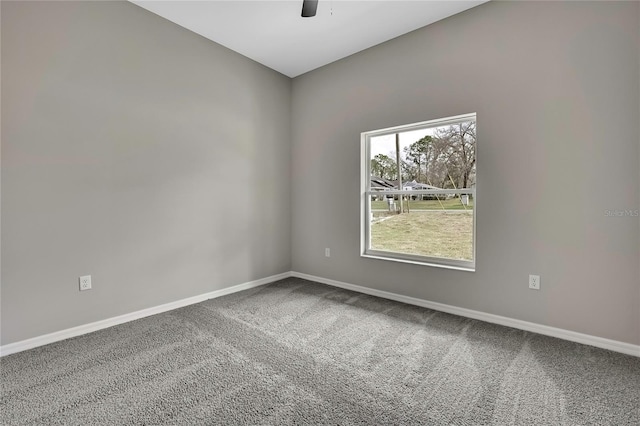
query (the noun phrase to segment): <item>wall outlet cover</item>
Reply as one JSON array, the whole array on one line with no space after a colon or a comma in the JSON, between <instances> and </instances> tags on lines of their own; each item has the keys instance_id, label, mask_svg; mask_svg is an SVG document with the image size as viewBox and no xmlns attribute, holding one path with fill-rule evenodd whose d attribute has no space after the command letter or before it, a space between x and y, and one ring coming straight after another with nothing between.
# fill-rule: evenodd
<instances>
[{"instance_id":1,"label":"wall outlet cover","mask_svg":"<svg viewBox=\"0 0 640 426\"><path fill-rule=\"evenodd\" d=\"M529 288L532 289L536 290L540 290L540 276L538 275L529 275Z\"/></svg>"},{"instance_id":2,"label":"wall outlet cover","mask_svg":"<svg viewBox=\"0 0 640 426\"><path fill-rule=\"evenodd\" d=\"M90 290L92 287L91 277L92 276L89 275L85 276L81 276L79 279L79 287L80 291Z\"/></svg>"}]
</instances>

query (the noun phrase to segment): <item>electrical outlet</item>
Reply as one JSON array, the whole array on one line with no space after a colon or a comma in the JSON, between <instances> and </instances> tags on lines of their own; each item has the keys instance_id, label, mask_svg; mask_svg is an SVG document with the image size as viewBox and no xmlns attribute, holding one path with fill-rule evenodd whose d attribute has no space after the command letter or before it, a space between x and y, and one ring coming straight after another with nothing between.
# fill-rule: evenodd
<instances>
[{"instance_id":1,"label":"electrical outlet","mask_svg":"<svg viewBox=\"0 0 640 426\"><path fill-rule=\"evenodd\" d=\"M529 275L529 288L532 289L536 290L540 290L540 276L538 275Z\"/></svg>"},{"instance_id":2,"label":"electrical outlet","mask_svg":"<svg viewBox=\"0 0 640 426\"><path fill-rule=\"evenodd\" d=\"M81 276L79 279L79 290L82 291L88 290L92 289L91 275L86 275L88 276Z\"/></svg>"},{"instance_id":3,"label":"electrical outlet","mask_svg":"<svg viewBox=\"0 0 640 426\"><path fill-rule=\"evenodd\" d=\"M330 248L325 248L325 257L329 258L330 256Z\"/></svg>"}]
</instances>

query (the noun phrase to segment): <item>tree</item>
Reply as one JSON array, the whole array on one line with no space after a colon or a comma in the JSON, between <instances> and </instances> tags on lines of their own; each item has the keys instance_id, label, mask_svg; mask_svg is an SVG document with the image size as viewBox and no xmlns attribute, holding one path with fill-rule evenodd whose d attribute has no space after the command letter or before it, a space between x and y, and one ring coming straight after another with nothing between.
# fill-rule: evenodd
<instances>
[{"instance_id":1,"label":"tree","mask_svg":"<svg viewBox=\"0 0 640 426\"><path fill-rule=\"evenodd\" d=\"M406 159L413 175L412 178L419 182L424 182L427 178L429 169L429 165L431 150L431 146L433 142L433 137L428 135L404 148ZM422 171L424 166L424 174Z\"/></svg>"},{"instance_id":2,"label":"tree","mask_svg":"<svg viewBox=\"0 0 640 426\"><path fill-rule=\"evenodd\" d=\"M372 175L380 177L384 179L391 180L397 179L397 164L395 160L386 155L382 154L376 154L371 161L371 171Z\"/></svg>"},{"instance_id":3,"label":"tree","mask_svg":"<svg viewBox=\"0 0 640 426\"><path fill-rule=\"evenodd\" d=\"M441 147L440 154L446 162L448 178L453 181L454 186L458 188L467 188L475 182L476 142L476 123L472 121L470 122L464 122L443 128L439 128L436 132L436 137Z\"/></svg>"}]
</instances>

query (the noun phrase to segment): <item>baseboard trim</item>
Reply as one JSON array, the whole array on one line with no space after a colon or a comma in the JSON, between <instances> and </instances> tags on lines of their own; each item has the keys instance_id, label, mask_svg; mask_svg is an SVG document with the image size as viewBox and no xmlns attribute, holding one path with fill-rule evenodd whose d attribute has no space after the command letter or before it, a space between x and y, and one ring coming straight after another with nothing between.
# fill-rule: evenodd
<instances>
[{"instance_id":1,"label":"baseboard trim","mask_svg":"<svg viewBox=\"0 0 640 426\"><path fill-rule=\"evenodd\" d=\"M293 271L278 274L199 295L107 319L63 330L5 345L0 347L0 357L67 339L146 317L248 289L256 287L290 277L295 277L357 292L474 319L571 341L634 356L640 357L640 346L627 343L515 319L412 297L366 287Z\"/></svg>"},{"instance_id":2,"label":"baseboard trim","mask_svg":"<svg viewBox=\"0 0 640 426\"><path fill-rule=\"evenodd\" d=\"M506 317L421 299L347 283L292 271L291 276L321 283L374 296L418 306L465 317L536 333L596 347L634 356L640 357L640 345L636 345L557 328Z\"/></svg>"},{"instance_id":3,"label":"baseboard trim","mask_svg":"<svg viewBox=\"0 0 640 426\"><path fill-rule=\"evenodd\" d=\"M201 302L210 299L216 298L263 285L286 278L291 277L291 272L283 273L244 283L199 295L122 315L74 327L2 346L0 346L0 357L12 354L85 334L128 322Z\"/></svg>"}]
</instances>

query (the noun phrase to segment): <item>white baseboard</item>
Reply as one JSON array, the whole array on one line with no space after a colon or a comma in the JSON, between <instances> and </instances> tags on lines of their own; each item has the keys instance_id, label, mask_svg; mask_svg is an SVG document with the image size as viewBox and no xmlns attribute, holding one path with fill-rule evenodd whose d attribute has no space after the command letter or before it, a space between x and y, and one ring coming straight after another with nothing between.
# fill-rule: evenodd
<instances>
[{"instance_id":1,"label":"white baseboard","mask_svg":"<svg viewBox=\"0 0 640 426\"><path fill-rule=\"evenodd\" d=\"M418 306L465 317L536 333L588 345L638 357L640 357L640 345L636 345L529 322L421 299L347 283L302 273L291 271L184 299L99 321L9 344L0 347L0 357L4 356L74 337L120 324L153 315L266 284L290 277L296 277L391 300Z\"/></svg>"},{"instance_id":2,"label":"white baseboard","mask_svg":"<svg viewBox=\"0 0 640 426\"><path fill-rule=\"evenodd\" d=\"M0 357L78 336L128 322L179 308L204 301L266 284L292 276L290 272L279 274L199 295L126 314L59 331L44 335L9 344L0 347Z\"/></svg>"},{"instance_id":3,"label":"white baseboard","mask_svg":"<svg viewBox=\"0 0 640 426\"><path fill-rule=\"evenodd\" d=\"M640 357L640 345L636 345L566 330L482 312L453 306L374 289L292 271L291 276L321 283L370 295L444 312L465 317L536 333L609 350L633 356Z\"/></svg>"}]
</instances>

